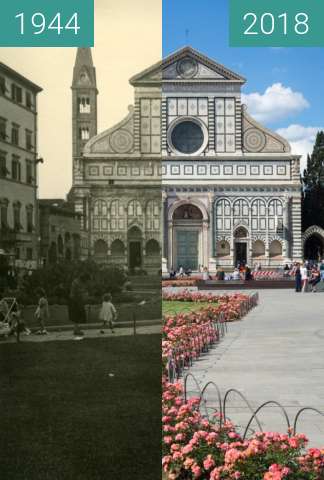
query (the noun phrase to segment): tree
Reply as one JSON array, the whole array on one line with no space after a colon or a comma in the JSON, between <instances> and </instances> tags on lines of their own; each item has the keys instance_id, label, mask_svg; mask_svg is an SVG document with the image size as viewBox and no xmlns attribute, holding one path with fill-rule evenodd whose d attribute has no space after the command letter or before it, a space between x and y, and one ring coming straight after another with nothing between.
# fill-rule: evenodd
<instances>
[{"instance_id":1,"label":"tree","mask_svg":"<svg viewBox=\"0 0 324 480\"><path fill-rule=\"evenodd\" d=\"M304 231L309 227L313 225L317 225L324 228L324 185L323 181L324 175L324 131L320 131L317 135L314 147L312 154L307 156L307 167L304 171L302 180L303 184L302 215L302 226Z\"/></svg>"},{"instance_id":2,"label":"tree","mask_svg":"<svg viewBox=\"0 0 324 480\"><path fill-rule=\"evenodd\" d=\"M36 291L40 287L44 289L51 303L67 303L73 279L82 274L87 274L88 278L87 287L89 303L100 303L103 294L109 292L113 294L121 292L126 280L126 276L123 269L114 265L100 265L91 260L80 262L63 262L52 265L48 265L38 270L33 271L31 275L26 275L20 287L21 302L25 304L34 304L37 299Z\"/></svg>"}]
</instances>

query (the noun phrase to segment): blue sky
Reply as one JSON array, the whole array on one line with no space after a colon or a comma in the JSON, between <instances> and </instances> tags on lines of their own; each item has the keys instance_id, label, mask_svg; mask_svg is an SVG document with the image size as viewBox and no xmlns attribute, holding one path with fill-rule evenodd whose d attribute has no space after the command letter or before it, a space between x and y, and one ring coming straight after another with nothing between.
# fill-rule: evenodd
<instances>
[{"instance_id":1,"label":"blue sky","mask_svg":"<svg viewBox=\"0 0 324 480\"><path fill-rule=\"evenodd\" d=\"M242 88L251 113L261 122L285 135L292 144L294 153L305 154L311 147L317 128L324 128L324 48L229 48L229 0L163 0L163 56L188 44L247 78L247 84Z\"/></svg>"}]
</instances>

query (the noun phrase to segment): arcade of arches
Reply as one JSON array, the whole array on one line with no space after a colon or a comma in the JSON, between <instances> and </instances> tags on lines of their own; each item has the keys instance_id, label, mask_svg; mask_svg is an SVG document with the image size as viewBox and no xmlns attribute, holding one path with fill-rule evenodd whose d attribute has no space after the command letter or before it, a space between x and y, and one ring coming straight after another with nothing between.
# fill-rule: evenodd
<instances>
[{"instance_id":1,"label":"arcade of arches","mask_svg":"<svg viewBox=\"0 0 324 480\"><path fill-rule=\"evenodd\" d=\"M108 263L120 265L125 265L132 272L145 268L156 273L159 270L161 262L161 255L159 242L155 239L151 238L145 242L142 231L138 226L132 226L127 233L127 240L125 243L122 239L118 238L113 239L110 244L107 240L100 238L95 241L93 247L93 253L95 260L101 263Z\"/></svg>"},{"instance_id":2,"label":"arcade of arches","mask_svg":"<svg viewBox=\"0 0 324 480\"><path fill-rule=\"evenodd\" d=\"M167 217L168 225L165 246L165 253L169 260L168 269L177 269L181 267L195 271L207 266L211 271L219 266L232 268L239 263L248 264L260 263L265 267L279 267L289 256L289 247L286 228L287 219L285 202L278 198L262 199L217 199L211 207L204 202L190 198L190 200L179 200L172 202L167 211Z\"/></svg>"}]
</instances>

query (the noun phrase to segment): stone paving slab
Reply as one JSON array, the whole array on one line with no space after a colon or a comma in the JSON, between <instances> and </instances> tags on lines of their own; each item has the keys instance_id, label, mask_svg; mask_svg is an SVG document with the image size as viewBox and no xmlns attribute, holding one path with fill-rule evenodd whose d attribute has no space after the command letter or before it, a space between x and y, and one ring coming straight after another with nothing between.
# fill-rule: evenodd
<instances>
[{"instance_id":1,"label":"stone paving slab","mask_svg":"<svg viewBox=\"0 0 324 480\"><path fill-rule=\"evenodd\" d=\"M195 363L190 370L197 378L202 387L209 381L215 381L223 395L229 388L236 388L244 394L254 408L269 400L278 401L286 408L292 421L298 410L306 406L312 406L324 412L324 296L320 293L299 294L289 290L259 290L260 305L241 321L229 324L229 331L220 345L215 348L199 362ZM324 418L308 412L301 418L298 431L305 433L310 437L312 446L324 446ZM266 429L283 431L283 422L279 412L272 408L268 408L259 416ZM236 398L232 407L236 423L243 424L249 413Z\"/></svg>"}]
</instances>

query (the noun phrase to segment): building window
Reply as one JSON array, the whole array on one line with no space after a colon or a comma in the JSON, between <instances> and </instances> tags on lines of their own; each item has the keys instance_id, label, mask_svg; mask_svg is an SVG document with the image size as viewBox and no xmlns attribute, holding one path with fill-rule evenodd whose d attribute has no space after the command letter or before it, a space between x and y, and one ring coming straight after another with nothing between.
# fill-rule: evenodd
<instances>
[{"instance_id":1,"label":"building window","mask_svg":"<svg viewBox=\"0 0 324 480\"><path fill-rule=\"evenodd\" d=\"M124 217L124 207L120 202L119 200L112 200L110 209L111 215L111 229L115 231L119 230L123 230L125 226Z\"/></svg>"},{"instance_id":2,"label":"building window","mask_svg":"<svg viewBox=\"0 0 324 480\"><path fill-rule=\"evenodd\" d=\"M158 202L154 200L150 200L147 204L146 211L146 224L147 230L159 230L160 226L160 210Z\"/></svg>"},{"instance_id":3,"label":"building window","mask_svg":"<svg viewBox=\"0 0 324 480\"><path fill-rule=\"evenodd\" d=\"M33 208L32 206L28 206L27 208L26 206L26 213L27 227L27 231L28 233L32 233L34 229L33 214Z\"/></svg>"},{"instance_id":4,"label":"building window","mask_svg":"<svg viewBox=\"0 0 324 480\"><path fill-rule=\"evenodd\" d=\"M18 157L14 155L13 154L12 161L12 179L18 181L22 180L21 179L21 165Z\"/></svg>"},{"instance_id":5,"label":"building window","mask_svg":"<svg viewBox=\"0 0 324 480\"><path fill-rule=\"evenodd\" d=\"M107 204L104 200L98 199L94 204L94 218L93 220L94 230L107 230L108 228L108 208Z\"/></svg>"},{"instance_id":6,"label":"building window","mask_svg":"<svg viewBox=\"0 0 324 480\"><path fill-rule=\"evenodd\" d=\"M26 251L26 258L28 261L32 261L33 259L33 249L31 248L27 248Z\"/></svg>"},{"instance_id":7,"label":"building window","mask_svg":"<svg viewBox=\"0 0 324 480\"><path fill-rule=\"evenodd\" d=\"M32 94L30 92L26 92L26 106L28 109L32 109L33 107Z\"/></svg>"},{"instance_id":8,"label":"building window","mask_svg":"<svg viewBox=\"0 0 324 480\"><path fill-rule=\"evenodd\" d=\"M4 152L0 151L0 178L5 178L8 174L9 173L7 169L6 158L6 152Z\"/></svg>"},{"instance_id":9,"label":"building window","mask_svg":"<svg viewBox=\"0 0 324 480\"><path fill-rule=\"evenodd\" d=\"M6 130L7 123L6 119L2 118L0 118L0 140L6 141L8 138Z\"/></svg>"},{"instance_id":10,"label":"building window","mask_svg":"<svg viewBox=\"0 0 324 480\"><path fill-rule=\"evenodd\" d=\"M1 226L1 230L7 230L8 228L8 202L6 201L2 201L0 205L0 214Z\"/></svg>"},{"instance_id":11,"label":"building window","mask_svg":"<svg viewBox=\"0 0 324 480\"><path fill-rule=\"evenodd\" d=\"M81 97L77 100L79 100L79 112L83 114L87 114L91 113L90 98L88 97Z\"/></svg>"},{"instance_id":12,"label":"building window","mask_svg":"<svg viewBox=\"0 0 324 480\"><path fill-rule=\"evenodd\" d=\"M28 130L26 130L26 149L30 151L31 150L33 149L32 136L32 132Z\"/></svg>"},{"instance_id":13,"label":"building window","mask_svg":"<svg viewBox=\"0 0 324 480\"><path fill-rule=\"evenodd\" d=\"M217 230L221 230L222 231L226 230L227 231L231 230L231 224L232 210L230 202L226 199L221 199L217 201L215 211L215 222Z\"/></svg>"},{"instance_id":14,"label":"building window","mask_svg":"<svg viewBox=\"0 0 324 480\"><path fill-rule=\"evenodd\" d=\"M14 145L18 146L19 144L19 126L15 124L12 124L11 139L11 143Z\"/></svg>"},{"instance_id":15,"label":"building window","mask_svg":"<svg viewBox=\"0 0 324 480\"><path fill-rule=\"evenodd\" d=\"M21 204L18 202L13 205L13 213L14 225L14 229L15 231L19 231L22 230L21 219Z\"/></svg>"},{"instance_id":16,"label":"building window","mask_svg":"<svg viewBox=\"0 0 324 480\"><path fill-rule=\"evenodd\" d=\"M33 184L34 180L33 173L33 166L32 161L28 160L26 160L26 183L30 185Z\"/></svg>"},{"instance_id":17,"label":"building window","mask_svg":"<svg viewBox=\"0 0 324 480\"><path fill-rule=\"evenodd\" d=\"M17 247L15 249L15 257L18 261L20 258L20 249L21 248Z\"/></svg>"},{"instance_id":18,"label":"building window","mask_svg":"<svg viewBox=\"0 0 324 480\"><path fill-rule=\"evenodd\" d=\"M86 141L90 139L90 135L89 128L87 127L81 127L79 131L79 135L81 140Z\"/></svg>"},{"instance_id":19,"label":"building window","mask_svg":"<svg viewBox=\"0 0 324 480\"><path fill-rule=\"evenodd\" d=\"M0 76L0 95L5 95L7 91L5 78L2 76Z\"/></svg>"},{"instance_id":20,"label":"building window","mask_svg":"<svg viewBox=\"0 0 324 480\"><path fill-rule=\"evenodd\" d=\"M141 216L142 214L142 208L140 202L136 200L132 200L128 205L128 216Z\"/></svg>"},{"instance_id":21,"label":"building window","mask_svg":"<svg viewBox=\"0 0 324 480\"><path fill-rule=\"evenodd\" d=\"M18 103L22 103L22 90L21 88L14 84L12 84L11 87L11 96L12 100Z\"/></svg>"}]
</instances>

